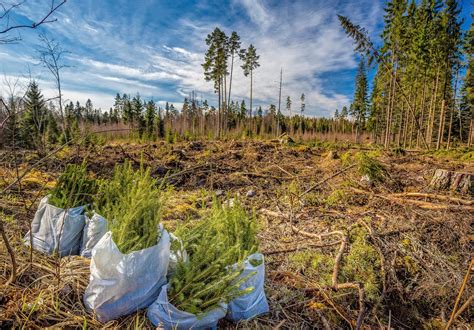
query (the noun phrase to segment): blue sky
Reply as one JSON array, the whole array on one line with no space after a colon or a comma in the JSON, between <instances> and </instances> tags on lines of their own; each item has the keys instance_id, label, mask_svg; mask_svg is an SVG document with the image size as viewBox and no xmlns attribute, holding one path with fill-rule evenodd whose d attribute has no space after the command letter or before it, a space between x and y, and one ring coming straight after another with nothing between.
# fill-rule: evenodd
<instances>
[{"instance_id":1,"label":"blue sky","mask_svg":"<svg viewBox=\"0 0 474 330\"><path fill-rule=\"evenodd\" d=\"M270 103L278 104L278 83L280 68L283 68L283 85L282 98L292 97L294 105L298 104L301 93L306 93L306 115L331 116L336 109L349 104L352 97L357 59L353 52L352 41L346 37L337 20L336 14L346 15L369 30L376 41L382 27L384 1L371 0L333 1L324 0L276 1L249 0L213 1L91 0L69 0L54 16L59 21L41 27L38 31L30 30L21 32L22 41L14 45L0 45L0 72L3 76L0 92L6 94L5 80L12 82L19 76L22 83L31 77L37 80L46 97L55 96L54 84L48 72L38 64L36 50L40 31L60 42L63 48L69 51L66 61L69 66L62 73L64 96L67 100L85 102L89 97L96 108L109 109L116 93L139 94L146 99L153 99L161 105L168 101L180 107L184 97L194 91L214 105L217 97L213 92L213 83L204 81L201 64L206 50L205 37L217 25L229 35L233 30L238 32L244 47L254 44L260 56L260 67L254 73L254 104L267 108ZM28 0L11 20L25 22L39 16L51 2L44 0ZM232 91L234 99L245 100L248 105L249 82L236 62ZM469 23L470 0L463 0L463 15L466 19L465 28ZM16 92L22 93L21 83Z\"/></svg>"}]
</instances>

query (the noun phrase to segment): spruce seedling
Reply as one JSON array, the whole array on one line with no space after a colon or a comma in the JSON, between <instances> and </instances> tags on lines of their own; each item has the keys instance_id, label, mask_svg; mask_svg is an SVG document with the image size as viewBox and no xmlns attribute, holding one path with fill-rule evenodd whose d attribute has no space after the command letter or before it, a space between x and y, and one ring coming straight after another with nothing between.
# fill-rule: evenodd
<instances>
[{"instance_id":1,"label":"spruce seedling","mask_svg":"<svg viewBox=\"0 0 474 330\"><path fill-rule=\"evenodd\" d=\"M67 164L63 173L59 177L55 186L50 193L49 203L59 208L71 208L92 203L94 196L97 191L97 185L96 180L88 175L86 166L87 164L85 160L84 160L81 165L71 164Z\"/></svg>"}]
</instances>

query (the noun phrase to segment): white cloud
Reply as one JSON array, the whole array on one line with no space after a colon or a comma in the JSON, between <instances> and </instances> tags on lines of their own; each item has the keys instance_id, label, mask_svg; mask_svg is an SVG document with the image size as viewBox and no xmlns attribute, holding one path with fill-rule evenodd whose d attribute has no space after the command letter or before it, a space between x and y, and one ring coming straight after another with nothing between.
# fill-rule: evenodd
<instances>
[{"instance_id":1,"label":"white cloud","mask_svg":"<svg viewBox=\"0 0 474 330\"><path fill-rule=\"evenodd\" d=\"M248 16L249 16L253 23L262 27L267 28L274 22L274 17L269 14L262 1L258 0L236 0L235 3L242 5L245 9Z\"/></svg>"}]
</instances>

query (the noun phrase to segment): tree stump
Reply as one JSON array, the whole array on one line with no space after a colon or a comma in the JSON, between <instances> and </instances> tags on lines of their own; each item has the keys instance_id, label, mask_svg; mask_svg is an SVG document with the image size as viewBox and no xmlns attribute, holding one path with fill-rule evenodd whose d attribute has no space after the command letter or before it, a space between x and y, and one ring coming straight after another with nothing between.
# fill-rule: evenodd
<instances>
[{"instance_id":1,"label":"tree stump","mask_svg":"<svg viewBox=\"0 0 474 330\"><path fill-rule=\"evenodd\" d=\"M474 174L470 173L455 172L452 176L451 179L451 184L450 189L456 191L458 191L464 194L474 194Z\"/></svg>"},{"instance_id":2,"label":"tree stump","mask_svg":"<svg viewBox=\"0 0 474 330\"><path fill-rule=\"evenodd\" d=\"M465 194L474 194L474 174L470 173L459 172L455 172L442 169L437 169L434 174L432 179L430 185L433 189L442 190L447 190L447 189Z\"/></svg>"},{"instance_id":3,"label":"tree stump","mask_svg":"<svg viewBox=\"0 0 474 330\"><path fill-rule=\"evenodd\" d=\"M283 144L291 145L294 144L294 140L289 136L288 137L287 133L284 133L280 135L279 140L280 143Z\"/></svg>"},{"instance_id":4,"label":"tree stump","mask_svg":"<svg viewBox=\"0 0 474 330\"><path fill-rule=\"evenodd\" d=\"M363 175L360 180L360 184L366 187L373 187L374 185L374 183L372 179L367 175Z\"/></svg>"},{"instance_id":5,"label":"tree stump","mask_svg":"<svg viewBox=\"0 0 474 330\"><path fill-rule=\"evenodd\" d=\"M430 184L431 187L435 189L442 190L448 189L450 185L451 178L452 172L442 169L437 169L434 174Z\"/></svg>"},{"instance_id":6,"label":"tree stump","mask_svg":"<svg viewBox=\"0 0 474 330\"><path fill-rule=\"evenodd\" d=\"M327 157L326 157L328 160L339 159L339 155L337 151L333 150L331 150L327 155Z\"/></svg>"}]
</instances>

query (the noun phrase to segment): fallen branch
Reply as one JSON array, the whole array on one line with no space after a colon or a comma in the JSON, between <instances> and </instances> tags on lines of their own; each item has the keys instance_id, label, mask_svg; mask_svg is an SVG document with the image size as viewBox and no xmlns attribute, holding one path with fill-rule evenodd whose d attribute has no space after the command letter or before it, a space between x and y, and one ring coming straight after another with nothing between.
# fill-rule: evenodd
<instances>
[{"instance_id":1,"label":"fallen branch","mask_svg":"<svg viewBox=\"0 0 474 330\"><path fill-rule=\"evenodd\" d=\"M285 180L291 180L295 178L290 176L285 177L281 177L273 175L268 174L264 174L253 172L235 172L236 175L243 175L253 177L264 178L268 178L273 179L278 181Z\"/></svg>"},{"instance_id":2,"label":"fallen branch","mask_svg":"<svg viewBox=\"0 0 474 330\"><path fill-rule=\"evenodd\" d=\"M334 231L326 233L316 234L310 233L299 229L293 225L291 225L292 229L297 233L301 234L307 237L322 239L322 237L325 237L333 235L337 235L341 236L340 247L336 256L335 259L332 276L332 289L336 291L340 289L344 289L351 288L358 290L359 300L359 311L356 323L356 330L360 329L362 325L365 312L365 289L363 283L338 283L338 277L341 265L342 258L348 244L349 238L349 234L341 231Z\"/></svg>"},{"instance_id":3,"label":"fallen branch","mask_svg":"<svg viewBox=\"0 0 474 330\"><path fill-rule=\"evenodd\" d=\"M339 235L343 237L345 234L341 231L335 231L324 233L320 233L316 234L304 231L300 229L293 225L291 225L292 230L296 233L311 238L317 238L321 241L323 237L325 237L333 235Z\"/></svg>"},{"instance_id":4,"label":"fallen branch","mask_svg":"<svg viewBox=\"0 0 474 330\"><path fill-rule=\"evenodd\" d=\"M321 294L322 298L332 307L341 318L345 320L350 327L353 328L353 323L350 316L340 307L336 305L326 291L333 290L332 287L325 286L321 286L317 283L311 283L311 281L301 276L291 272L283 271L272 271L268 273L270 280L271 278L274 282L280 278L285 278L293 280L291 284L287 281L283 283L288 286L290 285L294 288L302 290L306 293L316 294L317 293Z\"/></svg>"},{"instance_id":5,"label":"fallen branch","mask_svg":"<svg viewBox=\"0 0 474 330\"><path fill-rule=\"evenodd\" d=\"M4 285L5 287L15 282L16 278L17 270L17 265L15 255L13 250L10 244L7 236L5 232L4 227L3 220L0 219L0 233L4 242L9 255L11 260L12 268L10 275L10 277L6 283Z\"/></svg>"},{"instance_id":6,"label":"fallen branch","mask_svg":"<svg viewBox=\"0 0 474 330\"><path fill-rule=\"evenodd\" d=\"M340 266L343 254L346 248L348 241L348 234L343 234L341 244L335 259L334 268L333 266L332 283L332 287L337 290L338 283L337 279L339 274Z\"/></svg>"},{"instance_id":7,"label":"fallen branch","mask_svg":"<svg viewBox=\"0 0 474 330\"><path fill-rule=\"evenodd\" d=\"M263 208L259 210L259 213L261 213L268 216L278 218L285 218L286 216L284 214L274 211Z\"/></svg>"},{"instance_id":8,"label":"fallen branch","mask_svg":"<svg viewBox=\"0 0 474 330\"><path fill-rule=\"evenodd\" d=\"M359 298L359 311L356 323L356 330L360 329L363 323L363 320L365 312L365 291L364 284L359 282L353 283L348 282L348 283L337 284L334 288L336 290L341 289L345 289L349 288L356 289L358 290Z\"/></svg>"},{"instance_id":9,"label":"fallen branch","mask_svg":"<svg viewBox=\"0 0 474 330\"><path fill-rule=\"evenodd\" d=\"M347 171L355 166L357 164L352 164L326 178L319 182L315 184L299 195L299 199L300 198L310 192L316 188L320 186L331 179Z\"/></svg>"},{"instance_id":10,"label":"fallen branch","mask_svg":"<svg viewBox=\"0 0 474 330\"><path fill-rule=\"evenodd\" d=\"M119 147L124 157L130 160L136 165L140 165L142 163L138 161L127 153L121 144L118 144Z\"/></svg>"},{"instance_id":11,"label":"fallen branch","mask_svg":"<svg viewBox=\"0 0 474 330\"><path fill-rule=\"evenodd\" d=\"M270 255L286 253L289 253L297 251L309 249L322 248L336 245L342 243L340 242L342 241L339 240L331 242L324 244L317 245L315 244L311 244L303 246L299 246L291 248L279 250L275 250L266 252L263 252L266 256Z\"/></svg>"},{"instance_id":12,"label":"fallen branch","mask_svg":"<svg viewBox=\"0 0 474 330\"><path fill-rule=\"evenodd\" d=\"M340 247L335 259L333 270L332 279L332 288L336 291L340 289L352 288L358 290L359 300L359 311L356 323L356 330L360 329L362 325L365 312L365 291L364 284L359 282L355 283L338 283L338 277L340 269L342 258L348 243L349 239L349 234L340 232L338 233L342 234L342 239Z\"/></svg>"},{"instance_id":13,"label":"fallen branch","mask_svg":"<svg viewBox=\"0 0 474 330\"><path fill-rule=\"evenodd\" d=\"M430 202L415 200L404 198L394 197L391 195L384 195L362 190L357 188L349 187L355 193L368 195L394 202L401 205L405 205L408 203L416 205L422 209L437 210L445 210L449 209L462 210L474 212L474 207L467 205L438 204Z\"/></svg>"},{"instance_id":14,"label":"fallen branch","mask_svg":"<svg viewBox=\"0 0 474 330\"><path fill-rule=\"evenodd\" d=\"M420 193L416 192L406 192L402 193L398 193L392 194L389 196L396 197L418 197L422 198L435 199L454 202L465 205L474 205L474 201L462 199L461 198L453 197L437 194Z\"/></svg>"},{"instance_id":15,"label":"fallen branch","mask_svg":"<svg viewBox=\"0 0 474 330\"><path fill-rule=\"evenodd\" d=\"M454 316L453 321L459 317L467 308L471 306L471 305L474 300L474 295L471 295L466 301L458 310Z\"/></svg>"},{"instance_id":16,"label":"fallen branch","mask_svg":"<svg viewBox=\"0 0 474 330\"><path fill-rule=\"evenodd\" d=\"M158 183L168 180L174 177L180 176L190 172L194 172L195 170L201 168L206 167L209 165L207 164L198 164L200 165L193 166L189 168L183 170L176 173L171 174L167 175L158 181ZM195 172L194 174L196 174Z\"/></svg>"},{"instance_id":17,"label":"fallen branch","mask_svg":"<svg viewBox=\"0 0 474 330\"><path fill-rule=\"evenodd\" d=\"M474 298L471 296L459 309L458 311L458 306L461 299L463 293L467 285L468 280L471 274L471 272L474 266L474 258L472 258L470 262L469 266L464 278L458 294L455 303L449 320L446 326L446 329L450 329L449 328L454 321L470 304Z\"/></svg>"}]
</instances>

